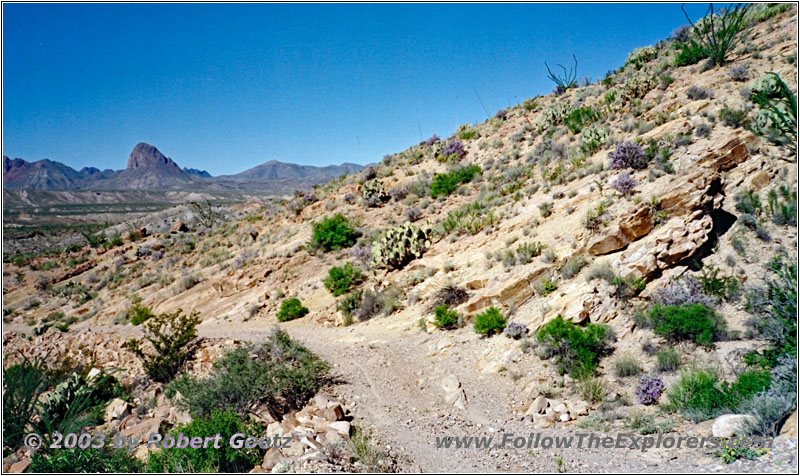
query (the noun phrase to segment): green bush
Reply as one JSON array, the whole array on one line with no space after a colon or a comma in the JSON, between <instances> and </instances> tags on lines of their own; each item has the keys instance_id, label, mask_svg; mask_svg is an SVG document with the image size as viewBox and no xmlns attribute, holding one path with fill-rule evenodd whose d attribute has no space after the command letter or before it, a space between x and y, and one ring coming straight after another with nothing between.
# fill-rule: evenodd
<instances>
[{"instance_id":1,"label":"green bush","mask_svg":"<svg viewBox=\"0 0 800 476\"><path fill-rule=\"evenodd\" d=\"M476 165L471 165L443 174L436 174L431 185L430 197L435 198L450 195L459 185L470 182L481 173L481 168Z\"/></svg>"},{"instance_id":2,"label":"green bush","mask_svg":"<svg viewBox=\"0 0 800 476\"><path fill-rule=\"evenodd\" d=\"M13 365L3 370L3 455L8 456L21 446L24 435L29 431L31 422L36 414L37 404L42 392L46 390L44 361L38 360L30 361L26 359L22 363Z\"/></svg>"},{"instance_id":3,"label":"green bush","mask_svg":"<svg viewBox=\"0 0 800 476\"><path fill-rule=\"evenodd\" d=\"M171 435L177 438L180 432L189 439L196 437L206 438L210 436L219 435L221 439L220 447L216 448L210 443L207 448L180 448L160 449L150 454L146 467L146 472L165 473L217 473L221 472L234 473L246 473L261 461L263 453L258 447L251 449L242 448L238 449L231 448L228 443L232 435L239 433L246 435L260 434L254 430L248 431L247 427L234 412L213 410L207 419L194 419L191 423L177 426Z\"/></svg>"},{"instance_id":4,"label":"green bush","mask_svg":"<svg viewBox=\"0 0 800 476\"><path fill-rule=\"evenodd\" d=\"M348 262L342 267L332 267L329 271L328 276L324 282L324 286L335 296L339 296L347 292L362 279L362 274L360 269L356 268L352 262Z\"/></svg>"},{"instance_id":5,"label":"green bush","mask_svg":"<svg viewBox=\"0 0 800 476\"><path fill-rule=\"evenodd\" d=\"M30 469L31 473L141 473L144 465L129 452L124 449L115 449L107 445L98 449L90 447L85 449L76 448L55 450L51 455L41 451L34 453Z\"/></svg>"},{"instance_id":6,"label":"green bush","mask_svg":"<svg viewBox=\"0 0 800 476\"><path fill-rule=\"evenodd\" d=\"M249 410L255 406L265 406L273 418L280 420L282 415L302 407L317 392L324 382L329 368L328 364L299 343L293 340L283 331L275 329L264 344L253 346L238 346L226 352L214 365L214 373L209 377L200 379L183 375L167 386L170 393L179 392L181 396L177 402L178 406L187 410L196 418L208 418L216 408L234 412L243 419L247 418Z\"/></svg>"},{"instance_id":7,"label":"green bush","mask_svg":"<svg viewBox=\"0 0 800 476\"><path fill-rule=\"evenodd\" d=\"M603 325L591 324L581 327L563 319L560 315L546 324L536 333L536 339L540 345L540 357L544 359L553 358L560 374L568 373L573 377L583 377L594 374L596 368L600 358L610 351L609 341L613 339L613 334L607 326Z\"/></svg>"},{"instance_id":8,"label":"green bush","mask_svg":"<svg viewBox=\"0 0 800 476\"><path fill-rule=\"evenodd\" d=\"M590 107L582 107L572 110L564 119L564 124L574 133L578 133L586 126L597 120L600 116L597 111Z\"/></svg>"},{"instance_id":9,"label":"green bush","mask_svg":"<svg viewBox=\"0 0 800 476\"><path fill-rule=\"evenodd\" d=\"M703 346L710 346L715 341L725 336L725 320L711 309L701 304L693 303L694 304L661 306L656 304L648 312L646 321L653 329L656 334L661 335L674 342L686 340L691 340Z\"/></svg>"},{"instance_id":10,"label":"green bush","mask_svg":"<svg viewBox=\"0 0 800 476\"><path fill-rule=\"evenodd\" d=\"M153 349L154 353L145 352L139 340L134 338L126 342L125 346L142 360L143 366L148 376L158 382L166 383L173 379L180 369L193 355L197 345L197 333L196 328L200 321L199 313L195 312L188 316L183 315L182 308L172 313L164 313L149 319L145 324L145 337Z\"/></svg>"},{"instance_id":11,"label":"green bush","mask_svg":"<svg viewBox=\"0 0 800 476\"><path fill-rule=\"evenodd\" d=\"M438 328L443 329L452 329L458 326L459 316L457 312L450 310L446 304L442 304L434 309L435 315L434 325Z\"/></svg>"},{"instance_id":12,"label":"green bush","mask_svg":"<svg viewBox=\"0 0 800 476\"><path fill-rule=\"evenodd\" d=\"M766 287L752 287L746 294L746 304L745 308L755 316L747 321L747 325L755 331L757 335L769 341L772 346L764 352L767 358L773 363L782 355L787 354L797 358L797 306L798 294L797 289L798 279L796 259L785 261L778 257L770 267L770 274L765 279Z\"/></svg>"},{"instance_id":13,"label":"green bush","mask_svg":"<svg viewBox=\"0 0 800 476\"><path fill-rule=\"evenodd\" d=\"M507 322L497 308L491 306L490 308L476 316L474 327L476 333L483 335L489 336L503 331Z\"/></svg>"},{"instance_id":14,"label":"green bush","mask_svg":"<svg viewBox=\"0 0 800 476\"><path fill-rule=\"evenodd\" d=\"M361 234L351 226L349 220L340 213L330 218L325 218L319 222L312 224L312 238L311 245L315 248L320 248L326 252L350 247L354 245Z\"/></svg>"},{"instance_id":15,"label":"green bush","mask_svg":"<svg viewBox=\"0 0 800 476\"><path fill-rule=\"evenodd\" d=\"M682 412L684 417L695 422L707 420L728 412L735 412L740 403L759 392L769 387L771 380L769 372L761 370L741 373L733 384L726 382L719 383L717 375L713 371L692 369L683 373L677 383L671 387L668 393L669 399L668 409Z\"/></svg>"},{"instance_id":16,"label":"green bush","mask_svg":"<svg viewBox=\"0 0 800 476\"><path fill-rule=\"evenodd\" d=\"M283 301L277 315L277 319L279 322L283 322L303 317L309 312L309 309L303 306L301 302L298 298L288 298Z\"/></svg>"},{"instance_id":17,"label":"green bush","mask_svg":"<svg viewBox=\"0 0 800 476\"><path fill-rule=\"evenodd\" d=\"M132 325L139 325L143 323L152 317L153 317L153 313L145 306L139 304L135 304L129 308L127 312L127 316Z\"/></svg>"},{"instance_id":18,"label":"green bush","mask_svg":"<svg viewBox=\"0 0 800 476\"><path fill-rule=\"evenodd\" d=\"M345 325L350 325L352 322L354 313L359 307L363 298L363 292L360 290L355 290L341 298L337 304L337 309L343 313L345 317Z\"/></svg>"}]
</instances>

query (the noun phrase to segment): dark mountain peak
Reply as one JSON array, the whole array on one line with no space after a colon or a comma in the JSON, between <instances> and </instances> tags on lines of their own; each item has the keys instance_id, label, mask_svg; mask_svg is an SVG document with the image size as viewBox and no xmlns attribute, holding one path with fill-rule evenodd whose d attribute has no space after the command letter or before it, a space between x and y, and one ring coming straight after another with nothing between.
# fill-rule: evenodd
<instances>
[{"instance_id":1,"label":"dark mountain peak","mask_svg":"<svg viewBox=\"0 0 800 476\"><path fill-rule=\"evenodd\" d=\"M141 168L160 167L179 168L176 163L162 154L155 146L145 143L139 143L133 149L128 159L127 169L132 170Z\"/></svg>"},{"instance_id":2,"label":"dark mountain peak","mask_svg":"<svg viewBox=\"0 0 800 476\"><path fill-rule=\"evenodd\" d=\"M211 178L212 176L210 173L204 170L201 170L193 168L188 168L184 167L183 169L187 174L204 178Z\"/></svg>"}]
</instances>

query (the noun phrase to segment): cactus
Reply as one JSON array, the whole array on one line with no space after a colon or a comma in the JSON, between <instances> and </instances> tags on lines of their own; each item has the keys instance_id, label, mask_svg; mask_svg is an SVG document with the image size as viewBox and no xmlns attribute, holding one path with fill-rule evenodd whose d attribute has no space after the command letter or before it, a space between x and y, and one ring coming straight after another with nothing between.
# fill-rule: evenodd
<instances>
[{"instance_id":1,"label":"cactus","mask_svg":"<svg viewBox=\"0 0 800 476\"><path fill-rule=\"evenodd\" d=\"M630 53L625 65L632 64L636 70L640 70L644 63L656 58L658 55L658 51L655 47L651 46L647 46L645 47L637 48Z\"/></svg>"},{"instance_id":2,"label":"cactus","mask_svg":"<svg viewBox=\"0 0 800 476\"><path fill-rule=\"evenodd\" d=\"M651 76L643 74L638 74L629 78L620 86L621 98L626 102L632 102L637 99L641 99L651 90L657 85L657 81Z\"/></svg>"},{"instance_id":3,"label":"cactus","mask_svg":"<svg viewBox=\"0 0 800 476\"><path fill-rule=\"evenodd\" d=\"M777 73L770 72L750 84L751 93L750 100L761 108L754 117L754 130L758 133L765 136L776 143L785 143L794 154L797 150L797 123L796 114L797 106L796 97Z\"/></svg>"},{"instance_id":4,"label":"cactus","mask_svg":"<svg viewBox=\"0 0 800 476\"><path fill-rule=\"evenodd\" d=\"M542 127L545 128L563 123L564 119L568 116L571 110L568 104L564 103L558 103L543 112Z\"/></svg>"},{"instance_id":5,"label":"cactus","mask_svg":"<svg viewBox=\"0 0 800 476\"><path fill-rule=\"evenodd\" d=\"M377 178L363 183L361 190L361 194L365 202L369 206L378 206L381 202L385 202L391 198L385 191L381 182Z\"/></svg>"},{"instance_id":6,"label":"cactus","mask_svg":"<svg viewBox=\"0 0 800 476\"><path fill-rule=\"evenodd\" d=\"M414 259L421 257L425 251L431 244L430 231L427 227L421 228L407 221L402 225L386 231L381 236L372 246L373 263L378 266L394 269L400 268Z\"/></svg>"},{"instance_id":7,"label":"cactus","mask_svg":"<svg viewBox=\"0 0 800 476\"><path fill-rule=\"evenodd\" d=\"M602 128L596 125L592 125L582 131L580 139L580 146L582 151L588 154L592 154L604 145L605 145L608 139L608 133Z\"/></svg>"}]
</instances>

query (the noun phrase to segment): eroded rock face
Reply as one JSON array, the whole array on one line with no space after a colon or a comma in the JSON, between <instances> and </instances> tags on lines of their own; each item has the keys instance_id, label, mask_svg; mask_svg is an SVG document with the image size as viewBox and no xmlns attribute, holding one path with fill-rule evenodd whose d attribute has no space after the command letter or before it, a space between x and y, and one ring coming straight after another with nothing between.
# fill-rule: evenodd
<instances>
[{"instance_id":1,"label":"eroded rock face","mask_svg":"<svg viewBox=\"0 0 800 476\"><path fill-rule=\"evenodd\" d=\"M483 309L499 304L507 306L518 306L534 295L533 284L550 272L552 266L536 264L530 267L525 271L508 279L493 284L488 283L486 288L477 294L466 306L466 310L468 314L476 313Z\"/></svg>"}]
</instances>

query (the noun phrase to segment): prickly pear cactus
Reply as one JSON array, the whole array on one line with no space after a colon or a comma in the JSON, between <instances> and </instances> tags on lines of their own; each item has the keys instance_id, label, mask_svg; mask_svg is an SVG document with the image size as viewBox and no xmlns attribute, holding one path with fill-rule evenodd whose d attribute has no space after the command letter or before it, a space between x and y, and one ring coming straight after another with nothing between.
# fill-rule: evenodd
<instances>
[{"instance_id":1,"label":"prickly pear cactus","mask_svg":"<svg viewBox=\"0 0 800 476\"><path fill-rule=\"evenodd\" d=\"M54 416L58 416L66 414L68 408L71 403L86 387L85 382L77 373L73 373L71 376L56 386L52 393L47 396L44 405L45 410L47 415Z\"/></svg>"},{"instance_id":2,"label":"prickly pear cactus","mask_svg":"<svg viewBox=\"0 0 800 476\"><path fill-rule=\"evenodd\" d=\"M608 134L606 130L596 125L589 126L582 131L579 144L582 150L587 153L592 153L606 144L608 140Z\"/></svg>"},{"instance_id":3,"label":"prickly pear cactus","mask_svg":"<svg viewBox=\"0 0 800 476\"><path fill-rule=\"evenodd\" d=\"M385 201L390 197L386 193L381 182L377 178L363 183L361 190L361 194L366 203L371 206L375 206L381 202Z\"/></svg>"},{"instance_id":4,"label":"prickly pear cactus","mask_svg":"<svg viewBox=\"0 0 800 476\"><path fill-rule=\"evenodd\" d=\"M431 246L430 231L427 227L421 228L407 221L402 225L385 231L372 246L372 256L374 265L394 269L399 269L409 262L422 256L425 251Z\"/></svg>"},{"instance_id":5,"label":"prickly pear cactus","mask_svg":"<svg viewBox=\"0 0 800 476\"><path fill-rule=\"evenodd\" d=\"M562 102L551 107L544 111L542 121L542 126L547 127L561 124L570 112L570 108L568 104Z\"/></svg>"},{"instance_id":6,"label":"prickly pear cactus","mask_svg":"<svg viewBox=\"0 0 800 476\"><path fill-rule=\"evenodd\" d=\"M627 102L633 102L634 100L643 98L646 94L656 86L656 80L651 76L644 74L638 74L626 80L620 87L621 98Z\"/></svg>"},{"instance_id":7,"label":"prickly pear cactus","mask_svg":"<svg viewBox=\"0 0 800 476\"><path fill-rule=\"evenodd\" d=\"M636 70L641 68L643 64L651 60L656 58L658 55L658 51L655 47L651 46L647 46L645 47L637 48L630 53L626 62L626 64L632 64Z\"/></svg>"}]
</instances>

